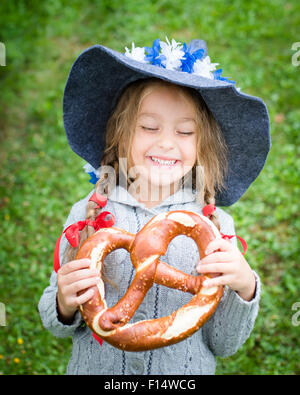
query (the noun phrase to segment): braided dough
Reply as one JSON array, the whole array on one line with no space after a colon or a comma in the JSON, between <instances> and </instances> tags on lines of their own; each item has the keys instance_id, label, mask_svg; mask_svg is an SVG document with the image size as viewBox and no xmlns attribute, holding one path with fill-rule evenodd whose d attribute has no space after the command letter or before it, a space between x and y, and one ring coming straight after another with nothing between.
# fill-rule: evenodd
<instances>
[{"instance_id":1,"label":"braided dough","mask_svg":"<svg viewBox=\"0 0 300 395\"><path fill-rule=\"evenodd\" d=\"M95 291L92 299L79 307L86 324L94 333L113 346L126 351L143 351L174 344L190 336L202 326L214 312L223 294L223 286L208 288L201 287L203 282L208 276L201 275L195 276L189 275L178 270L161 261L160 256L165 254L172 239L179 235L185 235L192 238L196 242L201 259L205 256L205 249L211 240L222 237L218 230L210 220L203 216L190 211L180 210L162 213L152 218L136 235L116 227L102 228L95 233L85 241L76 255L76 259L91 258L91 268L95 268L99 271L100 283L94 287ZM104 259L111 251L124 247L130 254L132 263L136 269L136 274L129 288L122 298L113 307L108 308L106 303L104 283L101 278L101 272ZM154 282L172 288L193 294L193 298L186 304L168 316L150 320L145 320L130 324L130 320Z\"/></svg>"}]
</instances>

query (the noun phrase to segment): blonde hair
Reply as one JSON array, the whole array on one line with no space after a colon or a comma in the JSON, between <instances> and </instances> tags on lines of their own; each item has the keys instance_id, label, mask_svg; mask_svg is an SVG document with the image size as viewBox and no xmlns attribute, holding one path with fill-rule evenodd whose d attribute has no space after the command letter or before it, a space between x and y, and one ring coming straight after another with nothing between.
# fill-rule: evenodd
<instances>
[{"instance_id":1,"label":"blonde hair","mask_svg":"<svg viewBox=\"0 0 300 395\"><path fill-rule=\"evenodd\" d=\"M157 86L175 87L181 95L193 103L196 111L197 135L197 154L196 161L190 175L192 179L192 187L196 192L196 199L202 207L207 204L215 204L215 193L223 189L228 166L227 161L227 147L222 133L218 124L202 98L194 89L176 85L154 78L150 78L136 81L127 86L120 96L114 110L109 118L106 129L106 147L101 161L100 176L95 188L96 193L109 195L111 190L108 176L105 172L105 166L110 166L114 168L116 179L112 180L119 186L119 170L126 178L128 188L132 181L124 171L123 167L119 169L119 158L127 158L128 168L131 169L131 149L137 117L143 99ZM82 242L94 232L93 227L87 226L81 232L79 246L75 248L68 246L65 257L66 261L74 259L76 253ZM94 221L100 211L96 203L89 201L87 205L86 218ZM220 230L218 218L215 210L210 218Z\"/></svg>"}]
</instances>

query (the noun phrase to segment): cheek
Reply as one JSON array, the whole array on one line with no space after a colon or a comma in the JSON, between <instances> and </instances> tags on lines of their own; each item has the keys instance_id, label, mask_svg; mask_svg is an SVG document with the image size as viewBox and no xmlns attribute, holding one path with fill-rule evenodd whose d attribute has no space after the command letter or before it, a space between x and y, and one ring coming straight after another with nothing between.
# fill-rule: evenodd
<instances>
[{"instance_id":1,"label":"cheek","mask_svg":"<svg viewBox=\"0 0 300 395\"><path fill-rule=\"evenodd\" d=\"M149 136L150 135L144 134L142 137L137 131L136 135L133 140L132 145L132 150L131 150L133 158L140 158L144 157L147 152L153 144L153 137Z\"/></svg>"},{"instance_id":2,"label":"cheek","mask_svg":"<svg viewBox=\"0 0 300 395\"><path fill-rule=\"evenodd\" d=\"M188 144L186 144L183 148L184 154L186 162L187 162L190 164L194 164L196 160L196 142L192 142Z\"/></svg>"},{"instance_id":3,"label":"cheek","mask_svg":"<svg viewBox=\"0 0 300 395\"><path fill-rule=\"evenodd\" d=\"M131 157L134 162L134 158L136 158L137 154L137 147L134 141L133 141L131 149Z\"/></svg>"},{"instance_id":4,"label":"cheek","mask_svg":"<svg viewBox=\"0 0 300 395\"><path fill-rule=\"evenodd\" d=\"M133 159L140 155L143 149L143 145L140 144L140 140L138 135L136 135L133 139L132 143L132 147L131 151Z\"/></svg>"}]
</instances>

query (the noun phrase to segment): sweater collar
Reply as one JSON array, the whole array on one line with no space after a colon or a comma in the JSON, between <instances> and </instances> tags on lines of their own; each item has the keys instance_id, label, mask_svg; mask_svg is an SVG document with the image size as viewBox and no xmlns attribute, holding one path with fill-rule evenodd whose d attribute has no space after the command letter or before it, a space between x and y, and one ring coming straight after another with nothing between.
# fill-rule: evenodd
<instances>
[{"instance_id":1,"label":"sweater collar","mask_svg":"<svg viewBox=\"0 0 300 395\"><path fill-rule=\"evenodd\" d=\"M117 185L110 194L109 199L113 201L121 203L135 207L138 207L150 212L154 213L158 211L160 207L168 206L175 204L180 204L195 201L196 195L191 188L180 189L155 206L151 208L146 207L144 203L137 201L126 189L119 185Z\"/></svg>"}]
</instances>

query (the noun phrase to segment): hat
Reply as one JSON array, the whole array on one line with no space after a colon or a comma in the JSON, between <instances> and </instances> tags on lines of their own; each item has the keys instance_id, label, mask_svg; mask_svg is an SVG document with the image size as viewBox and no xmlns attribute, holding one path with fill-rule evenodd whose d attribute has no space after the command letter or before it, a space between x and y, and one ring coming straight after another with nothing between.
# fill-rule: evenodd
<instances>
[{"instance_id":1,"label":"hat","mask_svg":"<svg viewBox=\"0 0 300 395\"><path fill-rule=\"evenodd\" d=\"M242 196L261 171L265 163L271 145L270 138L270 125L268 113L265 103L259 98L241 92L230 79L222 77L222 69L216 69L217 63L211 63L207 51L206 43L202 40L192 40L189 45L177 43L175 40L164 42L156 39L151 47L136 48L133 42L131 52L127 47L125 53L118 52L101 45L93 45L82 52L74 62L69 73L63 96L63 120L68 141L73 151L97 169L100 165L105 147L105 137L106 125L120 95L127 85L139 79L158 78L179 85L193 88L201 95L220 127L228 147L228 170L223 191L216 193L216 204L222 206L230 206Z\"/></svg>"}]
</instances>

